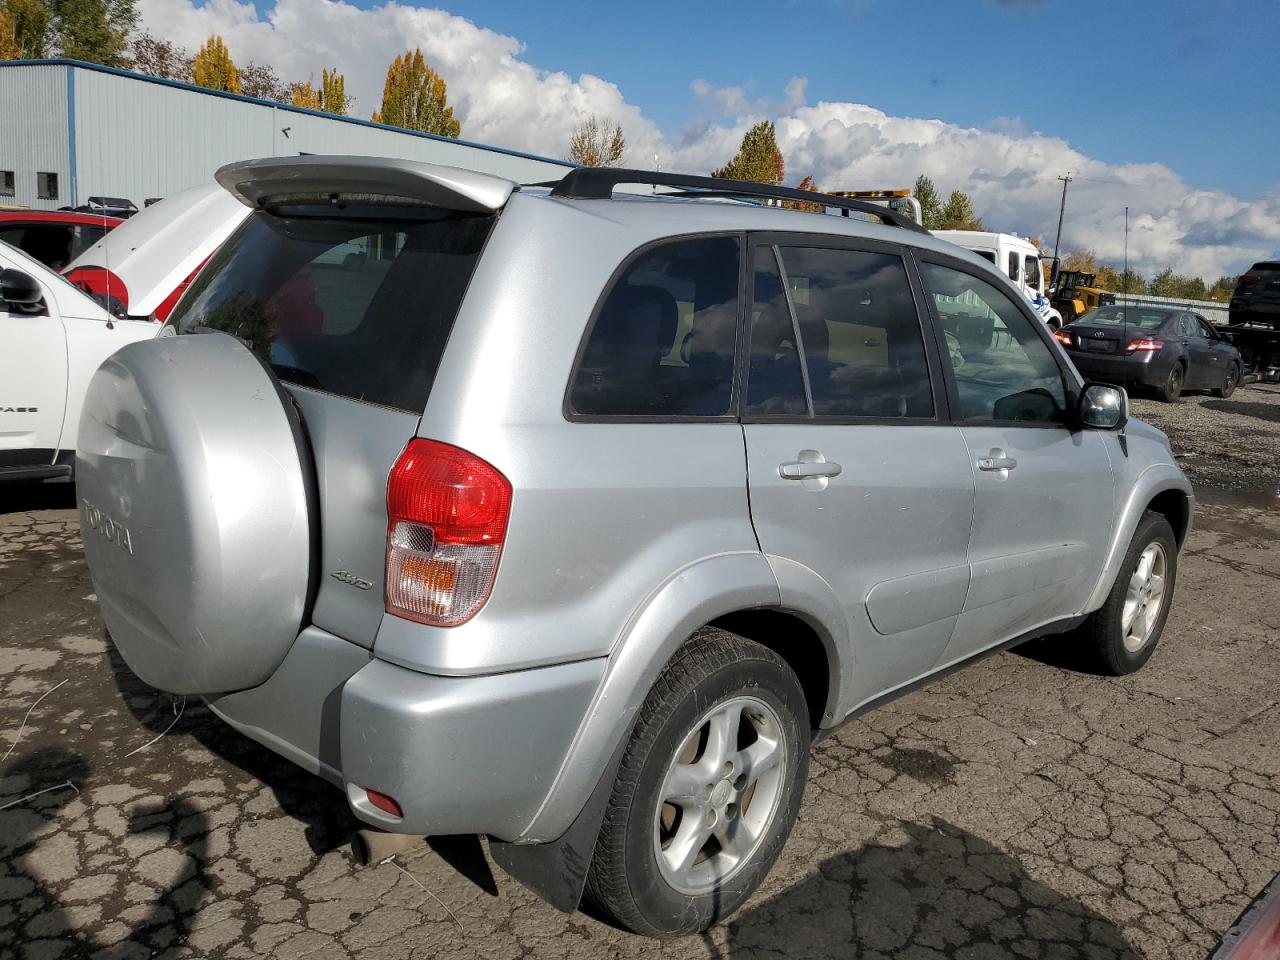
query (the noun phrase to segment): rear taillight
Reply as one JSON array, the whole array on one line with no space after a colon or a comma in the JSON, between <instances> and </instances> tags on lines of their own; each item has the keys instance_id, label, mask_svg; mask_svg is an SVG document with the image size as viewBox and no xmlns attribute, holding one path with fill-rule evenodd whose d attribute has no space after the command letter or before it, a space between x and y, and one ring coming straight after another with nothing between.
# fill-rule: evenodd
<instances>
[{"instance_id":1,"label":"rear taillight","mask_svg":"<svg viewBox=\"0 0 1280 960\"><path fill-rule=\"evenodd\" d=\"M1257 282L1260 278L1259 275L1251 271L1249 271L1238 278L1238 285L1242 287L1247 286L1251 286Z\"/></svg>"},{"instance_id":2,"label":"rear taillight","mask_svg":"<svg viewBox=\"0 0 1280 960\"><path fill-rule=\"evenodd\" d=\"M1164 344L1161 340L1150 338L1141 338L1130 340L1126 348L1127 352L1156 352L1163 348Z\"/></svg>"},{"instance_id":3,"label":"rear taillight","mask_svg":"<svg viewBox=\"0 0 1280 960\"><path fill-rule=\"evenodd\" d=\"M481 608L491 592L508 523L512 497L512 486L496 468L462 449L430 440L416 439L410 442L390 472L387 497L388 527L385 610L399 617L437 626L452 626L465 622Z\"/></svg>"},{"instance_id":4,"label":"rear taillight","mask_svg":"<svg viewBox=\"0 0 1280 960\"><path fill-rule=\"evenodd\" d=\"M1057 330L1053 332L1053 337L1056 341L1065 346L1071 346L1073 342L1072 334L1063 330Z\"/></svg>"}]
</instances>

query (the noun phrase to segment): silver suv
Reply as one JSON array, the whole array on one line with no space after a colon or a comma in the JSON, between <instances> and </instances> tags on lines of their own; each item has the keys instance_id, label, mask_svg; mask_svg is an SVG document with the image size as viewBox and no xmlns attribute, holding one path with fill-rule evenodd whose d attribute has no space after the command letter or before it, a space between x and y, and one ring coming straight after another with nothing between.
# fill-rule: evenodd
<instances>
[{"instance_id":1,"label":"silver suv","mask_svg":"<svg viewBox=\"0 0 1280 960\"><path fill-rule=\"evenodd\" d=\"M1161 432L1128 417L1123 390L1083 383L1021 294L983 261L875 205L754 184L631 171L583 169L537 189L462 170L372 158L311 157L233 164L217 180L255 211L191 285L159 339L124 347L96 373L86 401L77 475L88 558L103 617L124 659L143 680L172 693L200 696L233 727L337 785L365 824L399 834L487 834L496 861L561 909L574 910L584 895L631 930L662 937L703 929L737 909L772 867L798 814L811 744L849 718L987 653L1051 634L1107 674L1132 672L1150 657L1165 623L1194 500Z\"/></svg>"}]
</instances>

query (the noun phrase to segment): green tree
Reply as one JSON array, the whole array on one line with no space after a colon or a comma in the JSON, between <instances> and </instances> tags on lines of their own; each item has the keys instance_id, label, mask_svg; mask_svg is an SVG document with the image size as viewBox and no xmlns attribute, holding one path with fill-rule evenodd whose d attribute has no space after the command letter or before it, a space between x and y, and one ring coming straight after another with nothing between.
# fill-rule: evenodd
<instances>
[{"instance_id":1,"label":"green tree","mask_svg":"<svg viewBox=\"0 0 1280 960\"><path fill-rule=\"evenodd\" d=\"M570 138L567 160L582 166L612 166L620 162L625 152L625 139L621 125L614 124L611 130L608 119L602 122L593 114L575 128Z\"/></svg>"},{"instance_id":2,"label":"green tree","mask_svg":"<svg viewBox=\"0 0 1280 960\"><path fill-rule=\"evenodd\" d=\"M917 177L913 193L920 204L924 228L929 230L940 229L942 220L942 204L941 199L931 179L922 174Z\"/></svg>"},{"instance_id":3,"label":"green tree","mask_svg":"<svg viewBox=\"0 0 1280 960\"><path fill-rule=\"evenodd\" d=\"M1237 283L1238 277L1225 275L1218 278L1208 290L1207 295L1208 299L1216 301L1229 301L1234 292Z\"/></svg>"},{"instance_id":4,"label":"green tree","mask_svg":"<svg viewBox=\"0 0 1280 960\"><path fill-rule=\"evenodd\" d=\"M970 230L980 230L984 229L981 219L977 215L970 197L965 193L959 190L953 190L942 209L939 229Z\"/></svg>"},{"instance_id":5,"label":"green tree","mask_svg":"<svg viewBox=\"0 0 1280 960\"><path fill-rule=\"evenodd\" d=\"M727 165L711 172L713 177L753 181L775 185L781 183L785 169L781 153L777 145L774 124L769 121L761 121L750 128L744 136L738 152Z\"/></svg>"},{"instance_id":6,"label":"green tree","mask_svg":"<svg viewBox=\"0 0 1280 960\"><path fill-rule=\"evenodd\" d=\"M1131 269L1127 271L1119 271L1113 266L1108 263L1097 267L1095 283L1099 288L1117 293L1142 294L1147 292L1147 286L1145 281L1141 276Z\"/></svg>"},{"instance_id":7,"label":"green tree","mask_svg":"<svg viewBox=\"0 0 1280 960\"><path fill-rule=\"evenodd\" d=\"M241 90L239 71L229 55L228 49L219 35L211 35L194 57L192 69L192 79L196 85L210 89L239 94Z\"/></svg>"},{"instance_id":8,"label":"green tree","mask_svg":"<svg viewBox=\"0 0 1280 960\"><path fill-rule=\"evenodd\" d=\"M50 27L60 56L116 67L128 67L132 65L129 37L138 23L136 0L46 0Z\"/></svg>"},{"instance_id":9,"label":"green tree","mask_svg":"<svg viewBox=\"0 0 1280 960\"><path fill-rule=\"evenodd\" d=\"M1171 267L1167 267L1152 279L1148 287L1148 293L1153 296L1189 299L1206 299L1207 291L1203 280L1197 277L1192 277L1175 274Z\"/></svg>"},{"instance_id":10,"label":"green tree","mask_svg":"<svg viewBox=\"0 0 1280 960\"><path fill-rule=\"evenodd\" d=\"M385 82L381 110L371 116L374 122L455 138L461 135L460 124L448 102L446 82L424 61L420 48L397 57L388 69Z\"/></svg>"},{"instance_id":11,"label":"green tree","mask_svg":"<svg viewBox=\"0 0 1280 960\"><path fill-rule=\"evenodd\" d=\"M43 0L0 0L0 14L7 19L8 31L0 25L0 35L12 38L8 46L0 38L0 45L4 45L5 52L0 59L40 59L48 56L51 32L49 8Z\"/></svg>"},{"instance_id":12,"label":"green tree","mask_svg":"<svg viewBox=\"0 0 1280 960\"><path fill-rule=\"evenodd\" d=\"M321 84L317 87L309 80L303 83L292 83L290 101L292 105L338 115L345 115L350 101L345 92L345 77L335 69L331 71L326 68L322 69Z\"/></svg>"}]
</instances>

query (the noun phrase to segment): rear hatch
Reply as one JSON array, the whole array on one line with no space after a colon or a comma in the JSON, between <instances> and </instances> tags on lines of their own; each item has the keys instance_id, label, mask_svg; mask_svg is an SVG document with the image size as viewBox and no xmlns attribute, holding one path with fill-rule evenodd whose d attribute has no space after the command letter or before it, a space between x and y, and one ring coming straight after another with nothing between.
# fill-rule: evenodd
<instances>
[{"instance_id":1,"label":"rear hatch","mask_svg":"<svg viewBox=\"0 0 1280 960\"><path fill-rule=\"evenodd\" d=\"M300 462L308 484L309 569L304 579L271 576L272 564L229 573L225 563L254 532L252 516L242 525L195 530L172 515L158 522L177 536L197 536L217 576L195 585L188 570L174 573L174 582L145 584L158 573L155 564L135 564L135 577L118 544L97 543L89 557L109 627L125 659L146 680L177 692L217 693L261 683L269 673L240 640L206 622L190 622L189 611L255 602L266 591L299 613L254 642L273 647L267 660L278 666L299 628L309 623L370 648L384 611L388 473L415 432L445 346L482 248L513 185L509 181L423 164L367 158L306 158L235 165L219 172L219 181L256 210L209 261L169 319L159 350L213 337L254 359L263 378L256 386L244 371L229 373L230 362L178 350L205 408L198 417L187 414L182 426L228 443L252 406L238 395L255 393L263 422L297 416L296 449L281 442L262 453L264 483L275 482L266 461ZM150 505L165 496L134 479L145 472L95 469L93 462L111 459L110 440L133 429L129 420L165 418L164 407L183 408L182 399L157 395L127 402L99 432L102 441L86 455L90 487L84 496L132 537L130 555L140 555L139 532L151 533ZM234 484L248 488L242 502L256 512L269 511L251 463L243 463L212 492L219 505L235 510ZM208 593L190 600L185 621L155 609L147 587ZM224 405L208 402L208 380L225 379L236 395ZM200 670L188 662L204 658L253 664L253 669ZM167 445L160 439L173 429L148 429L148 458ZM130 616L111 617L112 597L126 596ZM152 359L116 356L122 364L145 367ZM296 484L281 490L280 499L299 500ZM154 530L150 549L164 552L164 537ZM201 506L193 496L180 507L190 513ZM189 550L171 549L175 560L187 561ZM207 470L208 452L193 470Z\"/></svg>"},{"instance_id":2,"label":"rear hatch","mask_svg":"<svg viewBox=\"0 0 1280 960\"><path fill-rule=\"evenodd\" d=\"M1280 262L1261 262L1255 264L1239 278L1233 299L1243 301L1247 307L1265 307L1280 309Z\"/></svg>"}]
</instances>

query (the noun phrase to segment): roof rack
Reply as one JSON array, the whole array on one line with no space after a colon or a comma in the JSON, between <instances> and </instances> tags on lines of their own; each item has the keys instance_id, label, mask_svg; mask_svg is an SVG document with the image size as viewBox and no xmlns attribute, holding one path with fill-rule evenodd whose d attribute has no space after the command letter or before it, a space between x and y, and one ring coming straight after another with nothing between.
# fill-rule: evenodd
<instances>
[{"instance_id":1,"label":"roof rack","mask_svg":"<svg viewBox=\"0 0 1280 960\"><path fill-rule=\"evenodd\" d=\"M928 233L922 226L886 207L862 200L747 181L652 171L603 167L581 167L571 171L555 184L550 192L553 197L577 199L612 199L614 188L619 184L640 184L677 187L707 192L690 194L690 196L745 197L789 200L860 213L878 218L882 223L924 233Z\"/></svg>"}]
</instances>

